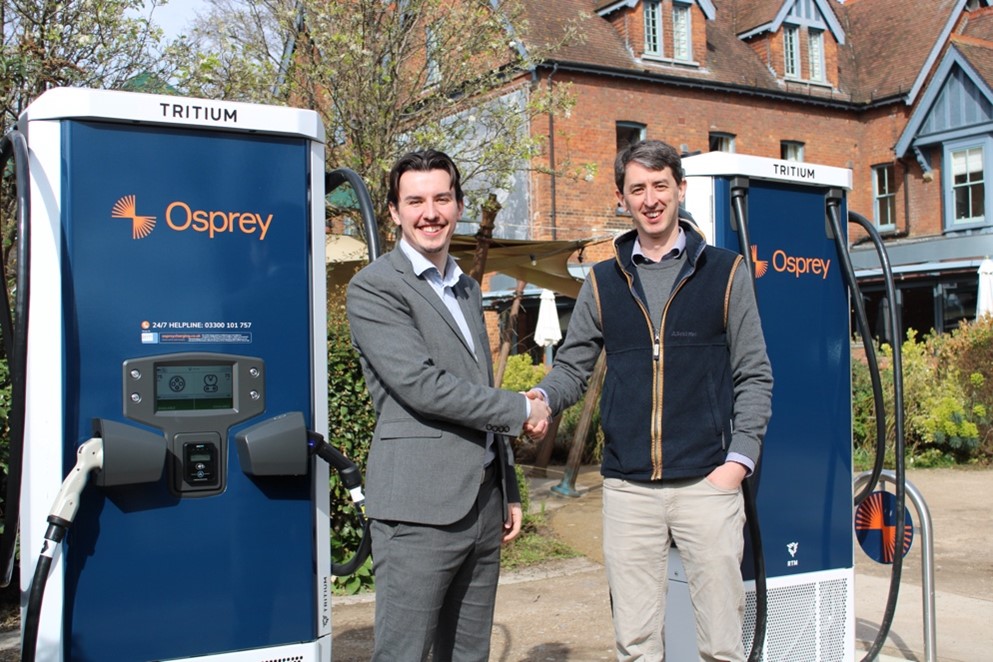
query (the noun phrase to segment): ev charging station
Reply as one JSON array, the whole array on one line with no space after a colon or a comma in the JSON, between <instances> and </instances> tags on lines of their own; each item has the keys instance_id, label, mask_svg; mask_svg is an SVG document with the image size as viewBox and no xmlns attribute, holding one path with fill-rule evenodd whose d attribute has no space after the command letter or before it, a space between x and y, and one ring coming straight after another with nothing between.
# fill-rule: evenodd
<instances>
[{"instance_id":1,"label":"ev charging station","mask_svg":"<svg viewBox=\"0 0 993 662\"><path fill-rule=\"evenodd\" d=\"M769 661L822 660L846 662L854 659L854 564L850 318L849 298L827 205L834 204L844 217L845 193L853 187L850 169L717 152L683 158L687 186L685 208L691 213L710 243L746 254L753 266L757 299L774 378L772 416L753 483L766 578L767 626L761 659ZM692 608L678 555L670 558L670 606L667 614L666 649L675 659L696 659ZM742 569L746 587L745 651L751 648L758 600L750 539L748 535Z\"/></svg>"},{"instance_id":2,"label":"ev charging station","mask_svg":"<svg viewBox=\"0 0 993 662\"><path fill-rule=\"evenodd\" d=\"M21 514L21 582L30 585L36 557L54 556L38 624L37 659L77 661L197 659L230 662L331 660L328 466L308 454L308 430L327 437L326 309L324 242L324 130L318 114L307 110L122 92L54 88L40 97L23 113L18 126L30 149L31 244L25 433ZM102 438L102 471L80 493L72 529L57 550L45 535L46 518L77 458L95 435Z\"/></svg>"}]
</instances>

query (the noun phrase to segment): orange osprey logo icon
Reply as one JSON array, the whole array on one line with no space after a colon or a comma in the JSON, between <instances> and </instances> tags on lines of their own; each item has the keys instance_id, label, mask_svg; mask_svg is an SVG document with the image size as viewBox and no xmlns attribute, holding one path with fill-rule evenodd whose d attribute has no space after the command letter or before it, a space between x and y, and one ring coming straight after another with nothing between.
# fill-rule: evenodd
<instances>
[{"instance_id":1,"label":"orange osprey logo icon","mask_svg":"<svg viewBox=\"0 0 993 662\"><path fill-rule=\"evenodd\" d=\"M142 216L137 214L136 209L136 195L129 195L123 197L117 201L113 207L112 214L112 218L130 219L132 222L132 235L133 239L140 239L145 237L153 231L157 219L153 216Z\"/></svg>"},{"instance_id":2,"label":"orange osprey logo icon","mask_svg":"<svg viewBox=\"0 0 993 662\"><path fill-rule=\"evenodd\" d=\"M752 245L751 250L752 264L753 262L755 273L755 279L760 278L765 275L768 269L768 261L758 259L757 249L757 245Z\"/></svg>"}]
</instances>

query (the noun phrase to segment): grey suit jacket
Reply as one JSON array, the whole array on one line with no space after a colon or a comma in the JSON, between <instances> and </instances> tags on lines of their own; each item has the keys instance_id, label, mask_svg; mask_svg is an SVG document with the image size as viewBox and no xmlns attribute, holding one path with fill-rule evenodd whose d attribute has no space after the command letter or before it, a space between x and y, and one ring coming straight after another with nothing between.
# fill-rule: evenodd
<instances>
[{"instance_id":1,"label":"grey suit jacket","mask_svg":"<svg viewBox=\"0 0 993 662\"><path fill-rule=\"evenodd\" d=\"M378 417L368 459L366 481L366 512L369 518L437 525L453 524L467 514L475 502L483 469L486 432L496 432L495 448L505 503L519 501L519 494L506 435L518 436L526 419L526 405L521 394L493 388L492 361L482 313L478 283L463 274L455 293L473 336L477 357L471 352L450 313L428 282L416 276L405 254L397 248L361 270L348 284L347 309L353 343L358 351L366 382Z\"/></svg>"}]
</instances>

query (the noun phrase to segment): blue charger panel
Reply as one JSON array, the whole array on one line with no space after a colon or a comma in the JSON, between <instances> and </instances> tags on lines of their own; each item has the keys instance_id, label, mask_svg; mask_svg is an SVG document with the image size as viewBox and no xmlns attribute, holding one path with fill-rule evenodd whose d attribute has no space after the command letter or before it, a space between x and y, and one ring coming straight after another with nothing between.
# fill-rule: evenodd
<instances>
[{"instance_id":1,"label":"blue charger panel","mask_svg":"<svg viewBox=\"0 0 993 662\"><path fill-rule=\"evenodd\" d=\"M853 566L851 424L850 312L848 296L834 241L826 232L826 188L751 179L747 197L748 230L756 267L756 288L763 328L774 376L773 409L757 477L756 497L767 577L772 578ZM739 252L738 235L731 227L731 179L715 177L716 244ZM755 579L749 544L742 567L745 580ZM847 213L842 200L841 219Z\"/></svg>"},{"instance_id":2,"label":"blue charger panel","mask_svg":"<svg viewBox=\"0 0 993 662\"><path fill-rule=\"evenodd\" d=\"M86 489L65 549L65 655L68 660L119 661L176 658L314 640L317 632L314 514L309 476L252 479L240 470L234 434L242 428L290 410L311 416L310 212L308 199L310 146L305 139L81 121L62 122L64 356L66 417L63 470L72 468L77 447L92 435L91 420L97 417L140 425L122 417L122 365L125 359L182 352L246 354L265 361L265 411L229 429L225 491L213 496L182 499L170 492L167 473L158 484Z\"/></svg>"}]
</instances>

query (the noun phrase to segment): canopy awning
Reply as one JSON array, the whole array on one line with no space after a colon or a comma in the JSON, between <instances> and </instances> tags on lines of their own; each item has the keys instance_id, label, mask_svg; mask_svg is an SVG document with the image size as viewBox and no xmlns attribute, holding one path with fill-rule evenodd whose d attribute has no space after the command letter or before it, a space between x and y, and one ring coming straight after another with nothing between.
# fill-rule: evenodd
<instances>
[{"instance_id":1,"label":"canopy awning","mask_svg":"<svg viewBox=\"0 0 993 662\"><path fill-rule=\"evenodd\" d=\"M609 236L571 241L491 239L487 256L486 273L497 272L573 298L577 298L582 281L571 274L568 267L568 260L571 255L587 246L609 241ZM340 235L327 235L327 261L338 282L344 277L344 285L359 266L367 260L366 244L353 237ZM464 271L468 272L473 263L477 242L475 235L454 235L449 253L457 260Z\"/></svg>"}]
</instances>

